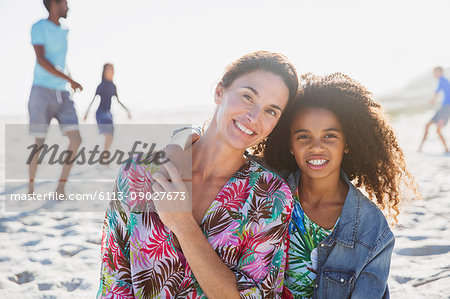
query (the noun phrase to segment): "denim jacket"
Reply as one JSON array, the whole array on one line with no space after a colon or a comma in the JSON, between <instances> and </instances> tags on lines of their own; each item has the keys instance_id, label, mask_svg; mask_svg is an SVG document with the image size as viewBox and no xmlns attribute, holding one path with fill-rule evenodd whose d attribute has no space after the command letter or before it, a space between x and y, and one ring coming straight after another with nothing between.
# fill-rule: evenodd
<instances>
[{"instance_id":1,"label":"denim jacket","mask_svg":"<svg viewBox=\"0 0 450 299\"><path fill-rule=\"evenodd\" d=\"M361 298L365 299L378 298L389 298L389 291L387 283L390 267L391 257L394 245L394 236L385 218L379 209L351 183L345 173L341 172L342 179L348 184L349 190L341 214L339 222L333 232L318 245L318 267L314 294L312 298ZM293 173L285 177L292 191L295 192L300 178L300 169L295 174Z\"/></svg>"}]
</instances>

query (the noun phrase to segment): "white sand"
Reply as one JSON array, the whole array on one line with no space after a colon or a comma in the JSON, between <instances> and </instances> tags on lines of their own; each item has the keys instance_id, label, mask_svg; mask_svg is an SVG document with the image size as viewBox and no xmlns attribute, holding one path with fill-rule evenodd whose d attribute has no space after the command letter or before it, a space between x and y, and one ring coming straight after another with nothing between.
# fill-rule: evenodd
<instances>
[{"instance_id":1,"label":"white sand","mask_svg":"<svg viewBox=\"0 0 450 299\"><path fill-rule=\"evenodd\" d=\"M430 111L423 115L411 117L403 117L395 122L399 137L408 159L408 165L418 181L423 200L408 203L403 206L399 224L393 229L396 236L396 245L394 251L389 282L393 298L450 298L450 155L442 155L443 148L433 127L422 154L415 152L422 137L424 125L434 114ZM450 142L450 127L446 126L444 133Z\"/></svg>"},{"instance_id":2,"label":"white sand","mask_svg":"<svg viewBox=\"0 0 450 299\"><path fill-rule=\"evenodd\" d=\"M97 292L99 277L101 227L104 213L80 213L66 212L50 213L37 210L26 213L0 213L0 298L93 298ZM450 156L441 155L441 148L435 133L431 132L429 141L424 148L425 153L415 153L423 131L423 126L432 113L431 112L421 115L401 118L394 123L407 156L410 168L418 180L425 200L404 204L399 224L395 227L396 245L392 261L391 275L389 280L392 298L450 298ZM171 118L164 118L166 123L187 122L191 119L207 118L208 113L202 112L200 116L184 111L177 115L173 114ZM163 121L161 114L156 113L147 117L139 115L132 121L142 123ZM0 168L2 186L0 192L4 190L4 152L1 153ZM26 117L21 118L3 119L2 123L20 122L26 123ZM444 130L450 141L450 126Z\"/></svg>"}]
</instances>

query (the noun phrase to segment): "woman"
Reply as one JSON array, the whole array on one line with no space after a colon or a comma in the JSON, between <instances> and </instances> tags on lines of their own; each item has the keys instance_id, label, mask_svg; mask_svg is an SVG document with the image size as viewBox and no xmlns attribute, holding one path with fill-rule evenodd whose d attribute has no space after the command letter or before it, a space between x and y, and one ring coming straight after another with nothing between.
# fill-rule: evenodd
<instances>
[{"instance_id":1,"label":"woman","mask_svg":"<svg viewBox=\"0 0 450 299\"><path fill-rule=\"evenodd\" d=\"M111 102L113 97L115 97L120 105L126 110L128 114L128 118L132 118L128 108L120 101L117 94L117 90L116 86L113 81L114 77L114 66L110 63L106 63L103 67L102 77L102 81L97 87L95 95L90 104L86 112L83 120L86 121L89 111L93 103L97 96L101 97L100 98L100 102L98 108L96 112L96 120L98 125L99 133L105 135L105 142L104 151L108 151L111 144L112 144L114 131L113 120L111 109ZM104 160L102 163L106 163Z\"/></svg>"},{"instance_id":2,"label":"woman","mask_svg":"<svg viewBox=\"0 0 450 299\"><path fill-rule=\"evenodd\" d=\"M398 206L401 199L401 187L411 188L416 193L414 180L406 170L403 152L398 144L394 133L384 116L380 105L372 100L371 94L356 81L340 73L322 77L306 74L301 79L301 92L293 107L268 138L263 156L269 166L285 172L294 198L294 208L289 229L290 239L285 286L283 298L387 298L389 294L387 283L391 256L394 245L394 236L380 209L385 211L395 220L399 213ZM368 196L363 195L356 187L362 187Z\"/></svg>"},{"instance_id":3,"label":"woman","mask_svg":"<svg viewBox=\"0 0 450 299\"><path fill-rule=\"evenodd\" d=\"M245 150L262 142L274 128L283 112L296 94L299 81L294 68L283 55L261 51L246 55L228 66L222 79L216 88L214 96L217 107L209 127L200 139L192 145L192 185L192 193L183 181L174 165L169 162L160 167L153 165L147 166L134 163L127 171L122 167L115 188L124 200L113 202L105 217L102 242L102 277L98 297L120 297L165 298L169 297L194 298L237 298L241 297L272 298L281 296L284 274L287 226L290 218L292 200L289 188L279 176L246 157ZM143 211L139 201L125 200L129 194L181 191L188 197L192 194L192 209L175 212L167 211L164 201L149 202L150 210ZM170 179L160 173L166 170Z\"/></svg>"}]
</instances>

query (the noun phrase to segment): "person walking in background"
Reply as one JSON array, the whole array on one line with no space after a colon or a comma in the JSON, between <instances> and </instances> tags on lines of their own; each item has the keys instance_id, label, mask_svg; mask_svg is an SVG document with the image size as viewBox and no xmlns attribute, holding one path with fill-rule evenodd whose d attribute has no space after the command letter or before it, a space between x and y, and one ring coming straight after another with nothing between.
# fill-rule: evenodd
<instances>
[{"instance_id":1,"label":"person walking in background","mask_svg":"<svg viewBox=\"0 0 450 299\"><path fill-rule=\"evenodd\" d=\"M102 77L102 81L97 87L95 95L90 104L86 112L84 117L84 121L86 121L89 111L93 103L97 96L101 97L100 98L100 103L96 112L96 119L99 129L99 133L105 135L105 142L104 151L108 151L110 146L112 143L114 130L112 114L110 110L112 97L115 97L118 103L126 110L128 114L128 118L132 118L129 110L118 98L116 86L113 82L114 72L114 66L110 63L106 63L103 67Z\"/></svg>"},{"instance_id":2,"label":"person walking in background","mask_svg":"<svg viewBox=\"0 0 450 299\"><path fill-rule=\"evenodd\" d=\"M439 80L439 84L434 95L430 101L433 106L435 102L440 91L443 91L444 95L444 99L440 108L435 114L431 120L426 124L425 128L425 132L421 143L418 150L420 152L427 137L429 128L434 124L438 125L437 126L437 133L444 146L445 152L450 153L449 149L447 145L444 137L442 133L442 129L447 123L450 117L450 82L444 77L443 72L443 68L439 66L434 68L434 74L435 78Z\"/></svg>"},{"instance_id":3,"label":"person walking in background","mask_svg":"<svg viewBox=\"0 0 450 299\"><path fill-rule=\"evenodd\" d=\"M60 24L60 18L66 18L68 10L67 0L43 0L44 5L49 13L48 18L40 20L32 26L31 39L36 55L36 65L34 71L34 79L28 105L30 120L30 134L35 136L35 143L38 149L43 146L48 128L52 118L56 118L59 122L62 133L68 137L70 141L66 159L70 160L71 156L75 155L81 142L81 138L78 128L78 120L74 104L66 87L68 82L74 91L82 91L82 86L71 78L66 66L67 40L68 29ZM34 193L34 180L36 173L40 149L34 156L29 166L29 193ZM56 192L64 195L64 189L72 164L64 164Z\"/></svg>"}]
</instances>

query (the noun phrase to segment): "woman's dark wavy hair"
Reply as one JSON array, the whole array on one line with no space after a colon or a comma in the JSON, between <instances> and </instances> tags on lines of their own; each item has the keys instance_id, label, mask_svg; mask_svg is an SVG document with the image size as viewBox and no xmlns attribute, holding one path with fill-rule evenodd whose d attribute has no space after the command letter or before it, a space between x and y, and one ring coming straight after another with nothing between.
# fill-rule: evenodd
<instances>
[{"instance_id":1,"label":"woman's dark wavy hair","mask_svg":"<svg viewBox=\"0 0 450 299\"><path fill-rule=\"evenodd\" d=\"M295 171L298 167L294 157L290 152L290 126L299 111L310 107L327 109L335 115L341 124L346 138L349 153L344 155L341 168L351 180L355 182L356 187L364 188L369 197L396 222L399 211L398 205L401 199L402 193L401 188L406 187L413 191L414 195L419 197L414 179L407 170L404 155L392 128L386 119L381 105L372 99L372 94L357 81L341 73L335 73L327 76L316 76L312 74L307 74L300 76L300 89L293 108L283 115L278 124L268 138L264 149L262 153L267 164L275 169Z\"/></svg>"}]
</instances>

